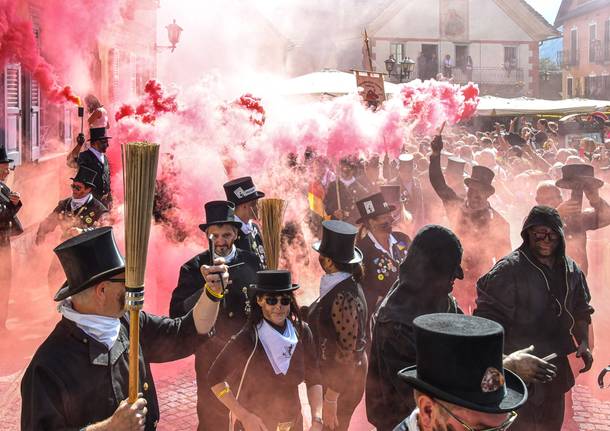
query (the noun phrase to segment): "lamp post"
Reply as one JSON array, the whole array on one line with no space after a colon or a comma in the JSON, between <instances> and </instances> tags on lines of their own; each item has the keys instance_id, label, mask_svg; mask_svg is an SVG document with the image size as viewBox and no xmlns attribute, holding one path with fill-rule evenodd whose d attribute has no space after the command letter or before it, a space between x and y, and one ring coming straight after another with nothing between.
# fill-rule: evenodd
<instances>
[{"instance_id":1,"label":"lamp post","mask_svg":"<svg viewBox=\"0 0 610 431\"><path fill-rule=\"evenodd\" d=\"M551 73L547 70L544 70L540 71L540 79L543 81L549 81L551 76Z\"/></svg>"},{"instance_id":2,"label":"lamp post","mask_svg":"<svg viewBox=\"0 0 610 431\"><path fill-rule=\"evenodd\" d=\"M183 29L177 24L175 18L172 23L168 24L166 27L168 35L168 39L171 45L167 46L159 45L155 45L156 51L160 51L163 49L169 49L173 52L180 40L180 36Z\"/></svg>"},{"instance_id":3,"label":"lamp post","mask_svg":"<svg viewBox=\"0 0 610 431\"><path fill-rule=\"evenodd\" d=\"M408 82L414 69L415 63L413 60L408 57L405 58L401 61L396 61L393 54L388 59L384 61L386 69L390 77L394 76L394 77L398 78L398 82L402 83L405 77Z\"/></svg>"}]
</instances>

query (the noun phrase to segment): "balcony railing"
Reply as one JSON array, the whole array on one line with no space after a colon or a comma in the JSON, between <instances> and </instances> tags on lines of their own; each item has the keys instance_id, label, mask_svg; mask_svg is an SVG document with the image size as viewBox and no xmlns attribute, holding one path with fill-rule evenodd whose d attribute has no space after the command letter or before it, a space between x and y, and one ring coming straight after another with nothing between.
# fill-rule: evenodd
<instances>
[{"instance_id":1,"label":"balcony railing","mask_svg":"<svg viewBox=\"0 0 610 431\"><path fill-rule=\"evenodd\" d=\"M457 83L465 83L469 81L482 84L503 85L522 85L524 78L524 72L522 68L510 68L499 67L495 68L474 68L469 71L464 68L453 68L453 81Z\"/></svg>"},{"instance_id":2,"label":"balcony railing","mask_svg":"<svg viewBox=\"0 0 610 431\"><path fill-rule=\"evenodd\" d=\"M557 56L557 63L562 67L566 68L580 65L579 64L580 60L579 51L564 50L562 51L558 51Z\"/></svg>"}]
</instances>

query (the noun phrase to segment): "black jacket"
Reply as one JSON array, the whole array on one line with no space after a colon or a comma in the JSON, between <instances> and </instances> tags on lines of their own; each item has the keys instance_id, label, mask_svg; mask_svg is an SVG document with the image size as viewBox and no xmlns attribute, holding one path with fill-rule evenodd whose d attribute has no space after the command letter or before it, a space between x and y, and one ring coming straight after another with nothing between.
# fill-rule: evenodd
<instances>
[{"instance_id":1,"label":"black jacket","mask_svg":"<svg viewBox=\"0 0 610 431\"><path fill-rule=\"evenodd\" d=\"M121 401L128 397L129 375L129 323L127 315L121 319L121 327L118 339L110 350L86 334L71 321L63 318L48 337L38 349L27 369L21 383L22 406L21 421L21 431L57 430L68 431L80 430L90 424L102 421L112 416ZM154 383L149 364L167 362L187 357L208 337L197 334L192 314L176 319L155 316L142 311L140 315L140 389L147 401L148 411L145 430L150 431L155 430L159 417L159 408Z\"/></svg>"},{"instance_id":2,"label":"black jacket","mask_svg":"<svg viewBox=\"0 0 610 431\"><path fill-rule=\"evenodd\" d=\"M339 193L341 209L344 213L343 221L354 224L357 219L359 219L359 213L356 206L357 201L366 197L367 195L367 190L356 179L350 186L346 186L343 182L339 180ZM339 207L337 197L337 180L329 183L324 198L324 208L326 213L334 218L333 214Z\"/></svg>"},{"instance_id":3,"label":"black jacket","mask_svg":"<svg viewBox=\"0 0 610 431\"><path fill-rule=\"evenodd\" d=\"M400 187L400 197L402 205L413 217L413 221L414 231L417 232L422 225L424 225L426 218L422 187L419 179L414 176L412 180L410 189L408 190L401 181L399 176L395 178L389 183L401 186Z\"/></svg>"},{"instance_id":4,"label":"black jacket","mask_svg":"<svg viewBox=\"0 0 610 431\"><path fill-rule=\"evenodd\" d=\"M96 155L90 150L90 149L80 153L77 160L78 167L84 166L95 171L97 174L94 181L95 186L92 193L96 199L100 200L105 206L109 207L111 190L110 170L108 161L108 157L104 154L104 163L100 162Z\"/></svg>"},{"instance_id":5,"label":"black jacket","mask_svg":"<svg viewBox=\"0 0 610 431\"><path fill-rule=\"evenodd\" d=\"M266 259L263 240L260 227L256 224L252 222L252 231L248 234L246 234L239 228L238 237L234 244L239 249L253 253L259 258L261 270L262 269L266 268Z\"/></svg>"},{"instance_id":6,"label":"black jacket","mask_svg":"<svg viewBox=\"0 0 610 431\"><path fill-rule=\"evenodd\" d=\"M560 219L554 225L546 224L560 234L561 241L557 253L557 261L554 268L548 268L538 261L530 251L527 242L527 228L543 223L529 215L522 232L523 245L503 258L486 274L477 282L477 308L473 314L496 321L505 328L505 353L535 345L535 356L543 357L556 352L559 356L555 363L560 368L555 381L558 385L557 390L567 391L574 383L573 375L569 369L566 356L576 350L573 337L575 322L591 322L592 308L589 304L590 296L585 276L572 259L565 255L565 242Z\"/></svg>"},{"instance_id":7,"label":"black jacket","mask_svg":"<svg viewBox=\"0 0 610 431\"><path fill-rule=\"evenodd\" d=\"M398 241L392 248L393 257L379 249L368 235L358 240L356 245L362 251L363 255L364 277L361 283L367 303L367 307L371 316L375 310L379 299L382 298L387 294L391 287L398 278L398 271L400 265L406 256L411 241L408 235L398 232L392 232L392 236Z\"/></svg>"},{"instance_id":8,"label":"black jacket","mask_svg":"<svg viewBox=\"0 0 610 431\"><path fill-rule=\"evenodd\" d=\"M414 331L412 324L413 320L420 315L441 312L457 313L461 311L451 295L452 286L449 281L452 276L461 272L460 265L462 250L459 240L452 232L441 226L430 225L423 227L413 241L406 258L400 266L400 278L381 304L373 317L373 332L369 365L366 386L366 404L368 420L380 431L390 431L416 408L413 396L413 388L396 376L399 370L416 363L416 355Z\"/></svg>"},{"instance_id":9,"label":"black jacket","mask_svg":"<svg viewBox=\"0 0 610 431\"><path fill-rule=\"evenodd\" d=\"M231 282L227 287L228 291L222 301L215 327L216 336L226 341L233 335L240 331L246 322L249 314L248 287L256 281L256 272L260 269L258 257L252 253L237 248L235 257L229 265L245 261L245 265L229 269L229 277ZM201 265L209 265L210 259L210 252L206 250L185 263L180 269L178 284L172 295L169 313L171 317L181 316L190 311L197 302L202 293L205 282L200 270Z\"/></svg>"},{"instance_id":10,"label":"black jacket","mask_svg":"<svg viewBox=\"0 0 610 431\"><path fill-rule=\"evenodd\" d=\"M0 246L8 244L10 240L10 236L21 234L24 231L16 214L22 208L22 204L20 201L16 206L9 200L10 189L0 180Z\"/></svg>"}]
</instances>

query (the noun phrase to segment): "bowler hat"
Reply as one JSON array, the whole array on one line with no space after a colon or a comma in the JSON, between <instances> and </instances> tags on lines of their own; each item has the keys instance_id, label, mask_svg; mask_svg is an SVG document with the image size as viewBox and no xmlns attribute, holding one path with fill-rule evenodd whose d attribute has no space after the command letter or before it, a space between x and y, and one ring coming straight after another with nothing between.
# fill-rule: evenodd
<instances>
[{"instance_id":1,"label":"bowler hat","mask_svg":"<svg viewBox=\"0 0 610 431\"><path fill-rule=\"evenodd\" d=\"M468 178L464 179L464 183L469 187L480 187L486 190L492 194L495 193L495 189L492 185L492 181L495 175L492 170L484 166L477 165L472 168L472 175Z\"/></svg>"},{"instance_id":2,"label":"bowler hat","mask_svg":"<svg viewBox=\"0 0 610 431\"><path fill-rule=\"evenodd\" d=\"M250 286L253 293L285 293L293 291L299 288L299 284L293 284L291 280L291 275L290 271L284 270L264 270L256 272L256 283Z\"/></svg>"},{"instance_id":3,"label":"bowler hat","mask_svg":"<svg viewBox=\"0 0 610 431\"><path fill-rule=\"evenodd\" d=\"M400 165L413 165L414 161L414 157L412 154L404 153L402 154L400 154L398 158L399 164Z\"/></svg>"},{"instance_id":4,"label":"bowler hat","mask_svg":"<svg viewBox=\"0 0 610 431\"><path fill-rule=\"evenodd\" d=\"M396 209L396 206L388 204L382 193L376 193L356 202L360 217L355 223L362 223L366 220L371 218L385 214L390 213Z\"/></svg>"},{"instance_id":5,"label":"bowler hat","mask_svg":"<svg viewBox=\"0 0 610 431\"><path fill-rule=\"evenodd\" d=\"M106 140L111 138L111 136L107 136L106 133L107 129L104 127L100 127L102 128L90 128L90 137L89 141L91 142L99 140Z\"/></svg>"},{"instance_id":6,"label":"bowler hat","mask_svg":"<svg viewBox=\"0 0 610 431\"><path fill-rule=\"evenodd\" d=\"M569 189L581 189L587 186L595 188L599 188L603 186L604 182L599 179L594 177L594 169L592 165L584 164L570 164L562 166L562 178L556 181L556 186L560 188Z\"/></svg>"},{"instance_id":7,"label":"bowler hat","mask_svg":"<svg viewBox=\"0 0 610 431\"><path fill-rule=\"evenodd\" d=\"M517 375L503 367L504 330L500 324L484 318L456 314L438 313L419 316L413 321L415 337L415 347L417 352L416 365L399 371L398 376L406 381L414 388L435 398L472 410L489 413L503 413L512 411L523 405L527 399L527 389L524 383Z\"/></svg>"},{"instance_id":8,"label":"bowler hat","mask_svg":"<svg viewBox=\"0 0 610 431\"><path fill-rule=\"evenodd\" d=\"M200 224L199 227L204 232L209 226L216 225L229 224L234 226L240 230L242 223L236 220L234 214L235 206L232 202L226 201L210 201L205 204L206 223Z\"/></svg>"},{"instance_id":9,"label":"bowler hat","mask_svg":"<svg viewBox=\"0 0 610 431\"><path fill-rule=\"evenodd\" d=\"M54 249L66 276L67 280L55 295L54 300L59 301L83 291L88 288L124 271L125 267L125 262L118 249L111 227L102 227L85 232L62 243Z\"/></svg>"},{"instance_id":10,"label":"bowler hat","mask_svg":"<svg viewBox=\"0 0 610 431\"><path fill-rule=\"evenodd\" d=\"M362 253L355 245L356 236L358 231L356 227L348 223L337 220L329 220L322 223L323 232L322 233L322 240L315 243L312 246L314 250L338 263L353 264L361 262L363 257Z\"/></svg>"},{"instance_id":11,"label":"bowler hat","mask_svg":"<svg viewBox=\"0 0 610 431\"><path fill-rule=\"evenodd\" d=\"M75 182L79 182L91 187L95 187L94 181L97 175L95 171L85 166L80 166L77 173L75 177L69 178Z\"/></svg>"},{"instance_id":12,"label":"bowler hat","mask_svg":"<svg viewBox=\"0 0 610 431\"><path fill-rule=\"evenodd\" d=\"M256 190L256 188L251 177L248 176L235 179L228 182L223 185L227 200L237 205L254 200L264 197L265 193Z\"/></svg>"},{"instance_id":13,"label":"bowler hat","mask_svg":"<svg viewBox=\"0 0 610 431\"><path fill-rule=\"evenodd\" d=\"M13 162L13 159L9 159L7 155L6 149L3 145L1 148L0 146L0 163L9 163Z\"/></svg>"}]
</instances>

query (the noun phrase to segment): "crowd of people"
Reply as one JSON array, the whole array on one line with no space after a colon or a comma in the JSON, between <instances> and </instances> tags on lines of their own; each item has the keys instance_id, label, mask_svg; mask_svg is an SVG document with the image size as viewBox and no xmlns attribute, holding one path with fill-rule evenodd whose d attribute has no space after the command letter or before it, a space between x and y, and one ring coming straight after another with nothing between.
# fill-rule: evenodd
<instances>
[{"instance_id":1,"label":"crowd of people","mask_svg":"<svg viewBox=\"0 0 610 431\"><path fill-rule=\"evenodd\" d=\"M288 247L313 247L322 274L314 302L302 305L292 271L300 262L284 258L284 269L269 268L256 203L265 196L250 176L232 179L224 184L225 200L207 201L201 231L211 246L182 265L166 317L141 313L140 396L136 403L126 403L129 320L124 317L125 263L114 241L109 214L113 204L106 151L110 140L102 113L91 119L90 148L83 151L79 143L67 161L78 170L72 180L72 196L62 200L38 228L37 242L60 226L64 241L54 249L67 280L54 295L63 318L35 354L22 380L22 429L153 430L160 419L150 363L167 362L195 354L198 430L303 430L304 422L298 388L304 382L311 414L311 430L347 430L357 405L364 399L368 421L379 430L560 430L570 426L570 393L576 373L589 371L593 365L592 294L588 285L587 232L610 225L610 208L600 193L610 166L606 144L587 137L573 144L562 142L554 122L516 118L482 132L455 125L442 135L411 137L394 159L387 154L347 154L335 163L309 147L301 160L295 153L288 156L288 166L308 178L309 213L300 220L287 222L283 232L284 255ZM0 254L10 254L10 237L17 231L20 195L7 189L0 204ZM308 244L299 235L300 230L309 228L315 240ZM520 231L520 245L511 241L511 226ZM0 153L0 176L10 161ZM2 303L0 317L6 318L6 304Z\"/></svg>"}]
</instances>

